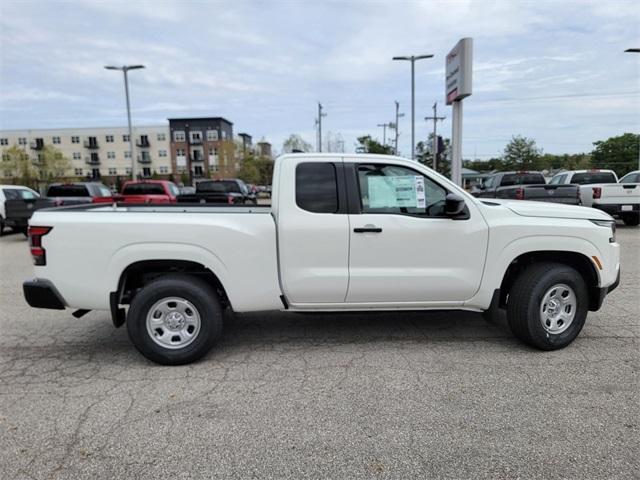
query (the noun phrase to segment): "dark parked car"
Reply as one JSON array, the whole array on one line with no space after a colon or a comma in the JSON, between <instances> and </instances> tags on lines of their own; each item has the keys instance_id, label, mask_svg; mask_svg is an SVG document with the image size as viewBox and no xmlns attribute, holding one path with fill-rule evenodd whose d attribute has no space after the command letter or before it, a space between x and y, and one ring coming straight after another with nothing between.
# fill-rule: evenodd
<instances>
[{"instance_id":1,"label":"dark parked car","mask_svg":"<svg viewBox=\"0 0 640 480\"><path fill-rule=\"evenodd\" d=\"M202 181L196 184L196 192L193 194L187 194L178 196L178 203L221 203L231 205L239 205L250 204L257 205L257 198L255 193L251 192L247 186L242 180L236 179L228 179L224 180L210 180Z\"/></svg>"},{"instance_id":2,"label":"dark parked car","mask_svg":"<svg viewBox=\"0 0 640 480\"><path fill-rule=\"evenodd\" d=\"M493 198L540 201L576 205L580 204L579 188L575 185L567 185L547 184L543 175L539 172L519 171L499 172L486 178L479 190L471 193L475 196L482 198Z\"/></svg>"},{"instance_id":3,"label":"dark parked car","mask_svg":"<svg viewBox=\"0 0 640 480\"><path fill-rule=\"evenodd\" d=\"M115 200L110 190L105 185L95 182L81 182L77 183L57 183L49 185L45 198L28 196L5 201L5 205L7 217L6 224L15 230L26 233L29 220L35 210L68 205L76 205L90 203L111 203Z\"/></svg>"}]
</instances>

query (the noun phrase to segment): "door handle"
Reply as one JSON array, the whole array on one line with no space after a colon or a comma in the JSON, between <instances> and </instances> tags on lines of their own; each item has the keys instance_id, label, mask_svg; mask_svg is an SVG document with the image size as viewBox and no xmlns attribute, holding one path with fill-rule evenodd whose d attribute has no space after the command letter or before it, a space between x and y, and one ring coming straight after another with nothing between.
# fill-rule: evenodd
<instances>
[{"instance_id":1,"label":"door handle","mask_svg":"<svg viewBox=\"0 0 640 480\"><path fill-rule=\"evenodd\" d=\"M378 233L382 232L382 228L371 226L367 226L365 227L358 227L354 228L354 232L357 233Z\"/></svg>"}]
</instances>

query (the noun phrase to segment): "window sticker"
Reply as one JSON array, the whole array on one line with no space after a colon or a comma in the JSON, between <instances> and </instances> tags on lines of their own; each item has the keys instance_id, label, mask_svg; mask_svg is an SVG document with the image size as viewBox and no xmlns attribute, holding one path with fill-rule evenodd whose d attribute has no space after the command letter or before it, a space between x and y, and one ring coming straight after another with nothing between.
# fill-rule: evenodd
<instances>
[{"instance_id":1,"label":"window sticker","mask_svg":"<svg viewBox=\"0 0 640 480\"><path fill-rule=\"evenodd\" d=\"M408 176L371 176L367 177L368 186L369 208L424 208L426 203L424 177L410 175Z\"/></svg>"}]
</instances>

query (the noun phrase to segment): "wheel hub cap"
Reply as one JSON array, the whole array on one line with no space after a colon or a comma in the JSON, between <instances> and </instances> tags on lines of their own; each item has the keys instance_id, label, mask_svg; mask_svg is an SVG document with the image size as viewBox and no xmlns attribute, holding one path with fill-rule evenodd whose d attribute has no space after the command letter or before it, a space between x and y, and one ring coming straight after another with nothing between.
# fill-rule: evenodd
<instances>
[{"instance_id":1,"label":"wheel hub cap","mask_svg":"<svg viewBox=\"0 0 640 480\"><path fill-rule=\"evenodd\" d=\"M577 305L577 299L575 293L571 287L565 284L556 284L547 290L543 296L540 305L540 321L545 331L551 334L560 334L569 328L575 316Z\"/></svg>"},{"instance_id":2,"label":"wheel hub cap","mask_svg":"<svg viewBox=\"0 0 640 480\"><path fill-rule=\"evenodd\" d=\"M172 349L184 348L195 340L201 328L201 318L196 306L184 298L178 297L168 297L160 300L153 305L148 311L146 321L147 332L152 340L157 344L165 348Z\"/></svg>"}]
</instances>

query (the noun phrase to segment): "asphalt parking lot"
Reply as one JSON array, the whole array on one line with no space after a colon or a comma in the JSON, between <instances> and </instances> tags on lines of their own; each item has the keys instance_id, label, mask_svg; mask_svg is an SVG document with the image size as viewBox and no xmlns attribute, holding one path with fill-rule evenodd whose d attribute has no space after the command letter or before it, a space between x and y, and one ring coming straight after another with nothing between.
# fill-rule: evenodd
<instances>
[{"instance_id":1,"label":"asphalt parking lot","mask_svg":"<svg viewBox=\"0 0 640 480\"><path fill-rule=\"evenodd\" d=\"M505 329L486 324L478 313L419 313L283 315L275 313L238 316L227 328L222 342L203 361L186 367L161 367L148 362L131 347L124 329L114 329L106 312L93 312L78 320L67 311L32 310L24 303L20 283L33 272L24 236L8 235L0 240L0 479L157 478L541 478L640 478L640 229L620 226L617 234L622 247L622 283L599 312L590 314L580 338L564 351L542 353L519 345Z\"/></svg>"}]
</instances>

